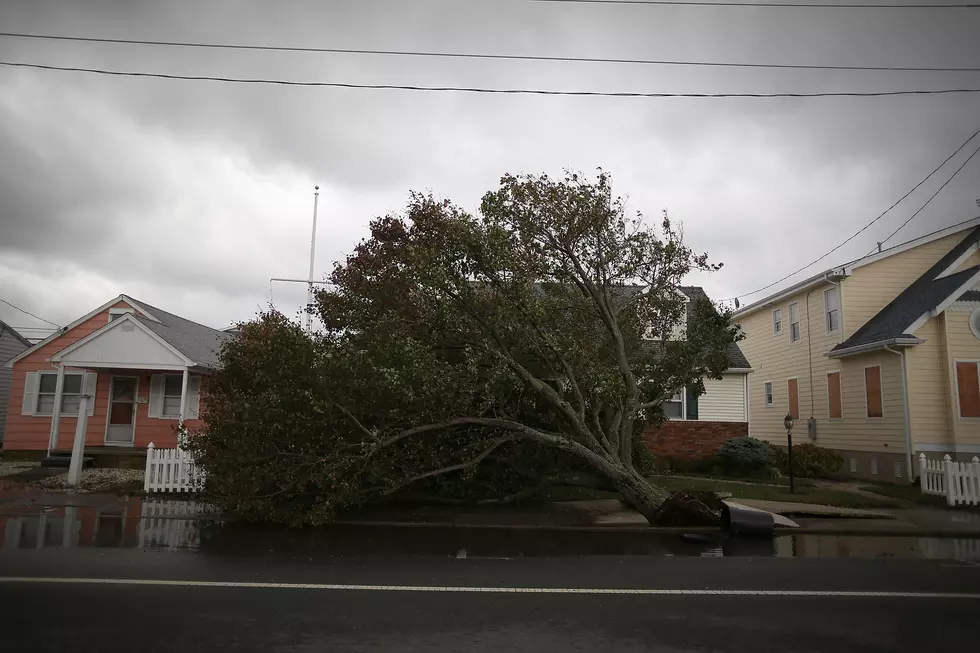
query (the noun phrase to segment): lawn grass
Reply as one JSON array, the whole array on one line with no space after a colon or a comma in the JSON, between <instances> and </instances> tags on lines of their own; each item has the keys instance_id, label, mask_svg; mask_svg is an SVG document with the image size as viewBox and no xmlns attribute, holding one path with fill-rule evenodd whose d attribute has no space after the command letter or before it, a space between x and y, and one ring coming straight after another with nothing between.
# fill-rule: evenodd
<instances>
[{"instance_id":1,"label":"lawn grass","mask_svg":"<svg viewBox=\"0 0 980 653\"><path fill-rule=\"evenodd\" d=\"M733 499L749 499L818 504L851 508L894 508L902 506L897 502L883 496L879 499L839 490L831 490L808 486L797 485L795 493L790 493L788 487L734 482L709 478L699 478L668 476L652 476L649 480L654 484L673 492L684 490L703 490L731 493Z\"/></svg>"},{"instance_id":2,"label":"lawn grass","mask_svg":"<svg viewBox=\"0 0 980 653\"><path fill-rule=\"evenodd\" d=\"M871 492L885 496L901 499L922 505L932 507L947 507L947 503L945 498L940 496L923 494L918 484L878 484L874 485L861 486L860 490Z\"/></svg>"}]
</instances>

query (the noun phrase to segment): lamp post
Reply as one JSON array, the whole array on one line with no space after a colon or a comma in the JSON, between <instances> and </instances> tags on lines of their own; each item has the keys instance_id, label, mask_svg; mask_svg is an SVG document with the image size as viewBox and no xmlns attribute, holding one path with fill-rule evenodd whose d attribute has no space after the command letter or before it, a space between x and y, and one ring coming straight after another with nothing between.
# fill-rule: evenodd
<instances>
[{"instance_id":1,"label":"lamp post","mask_svg":"<svg viewBox=\"0 0 980 653\"><path fill-rule=\"evenodd\" d=\"M788 452L788 468L790 489L790 493L795 493L795 484L793 463L792 442L792 431L794 424L794 418L790 415L788 413L784 419L784 425L787 430Z\"/></svg>"}]
</instances>

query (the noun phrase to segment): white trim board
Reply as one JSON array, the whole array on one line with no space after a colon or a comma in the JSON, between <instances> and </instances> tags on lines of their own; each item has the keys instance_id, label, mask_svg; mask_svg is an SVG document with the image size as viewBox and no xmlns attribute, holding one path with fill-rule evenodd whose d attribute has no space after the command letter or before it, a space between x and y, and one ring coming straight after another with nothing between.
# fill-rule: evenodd
<instances>
[{"instance_id":1,"label":"white trim board","mask_svg":"<svg viewBox=\"0 0 980 653\"><path fill-rule=\"evenodd\" d=\"M181 352L130 314L126 314L119 318L108 323L53 355L49 358L53 362L60 362L73 367L83 366L83 361L70 360L64 361L65 357L70 355L74 351L113 330L121 329L126 325L133 325L178 358L182 360L185 366L194 366L194 362ZM103 362L101 366L107 366Z\"/></svg>"},{"instance_id":2,"label":"white trim board","mask_svg":"<svg viewBox=\"0 0 980 653\"><path fill-rule=\"evenodd\" d=\"M55 339L65 334L71 330L102 312L112 307L119 302L124 302L152 321L159 322L159 320L141 308L135 300L123 294L109 301L72 322L66 326L17 355L6 363L6 368L12 368L15 363L29 355Z\"/></svg>"}]
</instances>

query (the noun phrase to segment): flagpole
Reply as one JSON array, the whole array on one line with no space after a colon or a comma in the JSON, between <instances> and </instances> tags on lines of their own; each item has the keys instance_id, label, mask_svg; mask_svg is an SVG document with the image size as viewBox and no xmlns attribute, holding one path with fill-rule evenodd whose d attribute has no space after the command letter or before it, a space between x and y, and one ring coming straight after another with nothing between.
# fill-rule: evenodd
<instances>
[{"instance_id":1,"label":"flagpole","mask_svg":"<svg viewBox=\"0 0 980 653\"><path fill-rule=\"evenodd\" d=\"M305 319L307 332L311 332L311 321L310 306L313 302L314 265L315 263L315 248L317 219L319 186L315 186L313 212L313 220L310 253L310 266L309 266L307 306Z\"/></svg>"}]
</instances>

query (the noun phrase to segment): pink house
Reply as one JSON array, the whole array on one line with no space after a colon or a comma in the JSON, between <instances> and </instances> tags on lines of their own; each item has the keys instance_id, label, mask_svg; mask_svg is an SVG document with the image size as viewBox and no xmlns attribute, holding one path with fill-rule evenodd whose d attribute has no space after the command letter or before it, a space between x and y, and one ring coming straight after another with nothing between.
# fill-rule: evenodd
<instances>
[{"instance_id":1,"label":"pink house","mask_svg":"<svg viewBox=\"0 0 980 653\"><path fill-rule=\"evenodd\" d=\"M6 366L13 369L3 449L8 458L41 458L46 455L71 453L81 395L90 396L84 454L97 457L100 465L125 464L123 459L143 455L150 441L158 447L176 447L179 423L191 429L200 425L202 380L218 368L218 350L230 335L146 304L123 294L85 315L7 362Z\"/></svg>"}]
</instances>

